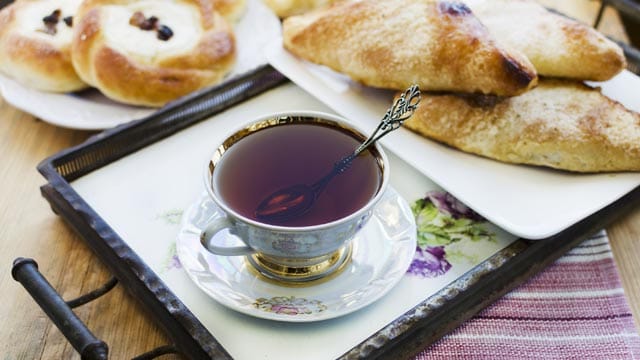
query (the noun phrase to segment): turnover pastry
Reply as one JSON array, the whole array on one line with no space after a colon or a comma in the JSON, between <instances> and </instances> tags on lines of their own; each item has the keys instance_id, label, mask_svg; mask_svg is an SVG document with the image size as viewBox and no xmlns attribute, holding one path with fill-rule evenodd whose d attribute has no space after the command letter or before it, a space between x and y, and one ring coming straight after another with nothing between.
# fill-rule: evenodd
<instances>
[{"instance_id":1,"label":"turnover pastry","mask_svg":"<svg viewBox=\"0 0 640 360\"><path fill-rule=\"evenodd\" d=\"M640 114L628 110L620 104L602 95L599 88L591 88L579 82L554 79L542 79L536 88L522 95L509 98L467 95L445 95L423 94L421 103L413 117L406 121L404 125L415 132L468 152L510 163L538 165L579 172L640 171Z\"/></svg>"},{"instance_id":2,"label":"turnover pastry","mask_svg":"<svg viewBox=\"0 0 640 360\"><path fill-rule=\"evenodd\" d=\"M236 52L234 35L230 26L221 15L213 10L213 1L207 0L85 0L79 10L72 43L72 58L74 67L82 79L99 90L108 97L121 102L138 105L159 106L198 89L220 82L233 66Z\"/></svg>"},{"instance_id":3,"label":"turnover pastry","mask_svg":"<svg viewBox=\"0 0 640 360\"><path fill-rule=\"evenodd\" d=\"M288 17L283 24L284 47L296 55L311 62L325 65L366 85L383 88L404 89L416 82L422 90L452 91L504 95L515 95L523 92L535 85L537 81L535 70L526 57L516 51L509 51L498 44L465 4L455 1L433 0L364 0L339 2L329 7L298 16Z\"/></svg>"},{"instance_id":4,"label":"turnover pastry","mask_svg":"<svg viewBox=\"0 0 640 360\"><path fill-rule=\"evenodd\" d=\"M620 47L589 26L550 12L541 5L532 0L465 0L479 19L501 43L525 54L533 64L539 75L587 80L603 81L609 79L625 68L625 58Z\"/></svg>"},{"instance_id":5,"label":"turnover pastry","mask_svg":"<svg viewBox=\"0 0 640 360\"><path fill-rule=\"evenodd\" d=\"M0 11L0 71L5 74L30 87L45 91L64 92L79 90L87 86L77 75L72 65L70 52L74 15L82 0L24 0L13 3Z\"/></svg>"},{"instance_id":6,"label":"turnover pastry","mask_svg":"<svg viewBox=\"0 0 640 360\"><path fill-rule=\"evenodd\" d=\"M263 0L280 18L285 18L294 15L302 14L315 9L323 7L338 1L339 0Z\"/></svg>"}]
</instances>

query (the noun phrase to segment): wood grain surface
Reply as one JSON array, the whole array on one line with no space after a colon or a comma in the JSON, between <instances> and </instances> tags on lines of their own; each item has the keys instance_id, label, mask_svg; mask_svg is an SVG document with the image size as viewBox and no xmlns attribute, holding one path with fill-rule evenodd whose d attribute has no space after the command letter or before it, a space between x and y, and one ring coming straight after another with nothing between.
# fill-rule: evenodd
<instances>
[{"instance_id":1,"label":"wood grain surface","mask_svg":"<svg viewBox=\"0 0 640 360\"><path fill-rule=\"evenodd\" d=\"M0 359L80 359L78 355L21 286L12 279L10 272L13 259L17 257L32 257L38 261L40 270L65 299L70 299L98 287L109 279L109 274L84 243L64 222L51 211L47 202L40 196L39 188L45 181L36 171L37 164L48 156L68 147L80 143L94 133L60 128L50 125L8 105L0 97L0 198L0 296L2 303L0 310ZM105 296L75 310L97 337L110 344L110 359L126 359L168 343L167 339L144 310L128 293L119 286ZM621 219L608 229L614 254L637 325L640 317L640 226L640 208L633 213ZM588 22L593 20L598 5L596 1L577 0L559 1L541 1ZM626 39L615 11L607 11L600 30L621 39ZM169 355L160 359L179 359L179 356Z\"/></svg>"}]
</instances>

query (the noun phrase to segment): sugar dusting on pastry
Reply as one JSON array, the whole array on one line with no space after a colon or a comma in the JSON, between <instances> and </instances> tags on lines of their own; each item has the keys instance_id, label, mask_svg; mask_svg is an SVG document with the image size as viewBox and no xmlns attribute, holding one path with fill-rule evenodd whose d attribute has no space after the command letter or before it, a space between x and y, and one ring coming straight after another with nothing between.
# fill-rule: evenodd
<instances>
[{"instance_id":1,"label":"sugar dusting on pastry","mask_svg":"<svg viewBox=\"0 0 640 360\"><path fill-rule=\"evenodd\" d=\"M551 12L535 1L531 0L467 0L465 2L479 19L492 33L500 43L524 53L533 64L539 74L543 76L602 81L610 79L624 69L626 63L622 49L590 26Z\"/></svg>"},{"instance_id":2,"label":"sugar dusting on pastry","mask_svg":"<svg viewBox=\"0 0 640 360\"><path fill-rule=\"evenodd\" d=\"M519 96L506 98L470 95L438 94L424 94L421 104L414 116L405 123L406 127L420 134L462 150L505 162L545 166L579 172L640 171L640 115L603 95L598 88L591 88L577 81L544 78L536 88Z\"/></svg>"}]
</instances>

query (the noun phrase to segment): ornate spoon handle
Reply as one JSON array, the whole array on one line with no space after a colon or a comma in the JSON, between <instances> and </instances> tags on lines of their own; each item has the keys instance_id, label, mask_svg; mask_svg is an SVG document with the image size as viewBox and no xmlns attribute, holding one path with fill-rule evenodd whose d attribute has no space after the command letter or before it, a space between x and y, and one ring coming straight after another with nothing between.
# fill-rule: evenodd
<instances>
[{"instance_id":1,"label":"ornate spoon handle","mask_svg":"<svg viewBox=\"0 0 640 360\"><path fill-rule=\"evenodd\" d=\"M390 132L397 129L402 125L404 121L411 117L415 111L421 99L418 85L412 85L402 94L388 110L373 133L351 154L343 158L336 163L335 171L340 173L348 168L350 164L356 156L366 149L372 144Z\"/></svg>"}]
</instances>

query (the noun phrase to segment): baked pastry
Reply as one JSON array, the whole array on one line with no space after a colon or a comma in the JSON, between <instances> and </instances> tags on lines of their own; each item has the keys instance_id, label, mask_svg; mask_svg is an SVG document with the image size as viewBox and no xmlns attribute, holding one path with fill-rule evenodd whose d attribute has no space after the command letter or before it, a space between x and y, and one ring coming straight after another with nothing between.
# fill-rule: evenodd
<instances>
[{"instance_id":1,"label":"baked pastry","mask_svg":"<svg viewBox=\"0 0 640 360\"><path fill-rule=\"evenodd\" d=\"M299 57L312 62L325 65L366 85L380 88L403 89L415 83L423 90L452 91L504 95L516 95L534 86L538 79L532 64L522 54L502 48L465 4L456 1L434 0L363 0L338 2L327 8L288 18L283 22L284 47Z\"/></svg>"},{"instance_id":2,"label":"baked pastry","mask_svg":"<svg viewBox=\"0 0 640 360\"><path fill-rule=\"evenodd\" d=\"M550 12L541 5L532 0L465 0L473 12L498 40L501 44L520 51L526 55L533 64L539 75L587 80L603 81L609 79L624 69L626 64L622 49L590 26Z\"/></svg>"},{"instance_id":3,"label":"baked pastry","mask_svg":"<svg viewBox=\"0 0 640 360\"><path fill-rule=\"evenodd\" d=\"M638 171L640 167L640 114L628 110L622 105L602 95L599 88L591 88L579 82L554 79L542 79L536 88L520 96L508 98L467 95L444 95L424 94L415 115L404 123L406 127L418 133L467 152L510 163L538 165L579 172Z\"/></svg>"},{"instance_id":4,"label":"baked pastry","mask_svg":"<svg viewBox=\"0 0 640 360\"><path fill-rule=\"evenodd\" d=\"M78 11L78 18L74 33L71 52L73 64L80 77L108 97L117 101L136 105L159 106L191 92L219 82L233 66L236 52L235 39L230 26L221 15L213 10L213 2L206 0L85 0Z\"/></svg>"},{"instance_id":5,"label":"baked pastry","mask_svg":"<svg viewBox=\"0 0 640 360\"><path fill-rule=\"evenodd\" d=\"M264 0L265 4L271 8L280 18L285 18L294 15L299 15L315 9L323 7L340 0Z\"/></svg>"},{"instance_id":6,"label":"baked pastry","mask_svg":"<svg viewBox=\"0 0 640 360\"><path fill-rule=\"evenodd\" d=\"M23 84L40 90L58 92L68 92L88 87L77 75L72 65L70 52L72 33L73 17L82 0L24 0L15 2L0 10L0 72L1 72Z\"/></svg>"},{"instance_id":7,"label":"baked pastry","mask_svg":"<svg viewBox=\"0 0 640 360\"><path fill-rule=\"evenodd\" d=\"M241 16L246 6L246 0L212 0L214 8L214 10L221 14L227 21L232 22L237 21Z\"/></svg>"}]
</instances>

